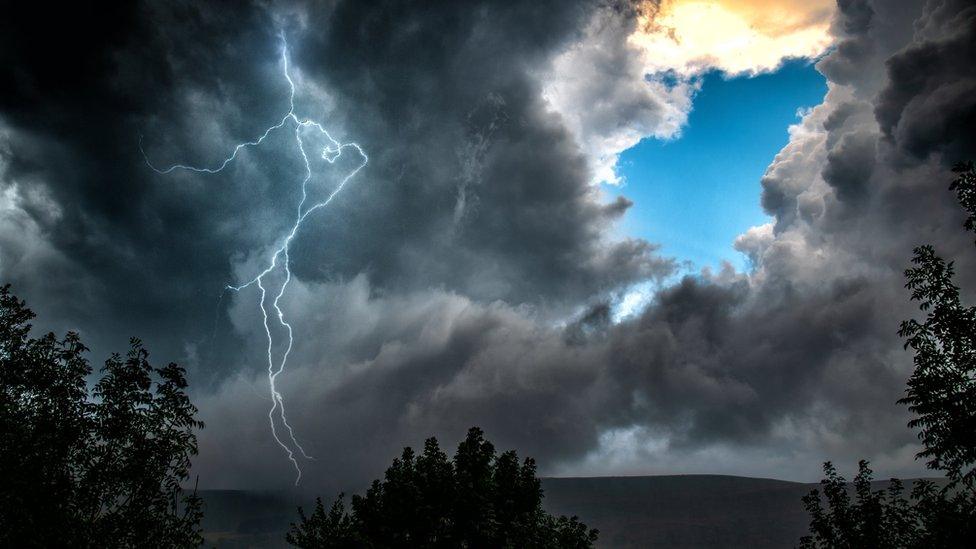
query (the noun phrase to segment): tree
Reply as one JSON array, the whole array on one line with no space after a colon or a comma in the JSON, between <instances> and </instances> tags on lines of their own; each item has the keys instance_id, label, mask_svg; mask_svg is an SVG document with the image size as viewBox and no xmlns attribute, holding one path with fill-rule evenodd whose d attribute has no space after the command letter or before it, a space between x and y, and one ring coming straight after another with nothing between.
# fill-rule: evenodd
<instances>
[{"instance_id":1,"label":"tree","mask_svg":"<svg viewBox=\"0 0 976 549\"><path fill-rule=\"evenodd\" d=\"M852 487L856 498L852 501L846 481L828 461L824 467L826 477L821 483L827 506L825 510L819 489L813 490L802 500L811 517L810 535L801 539L801 548L928 548L969 546L976 537L976 428L976 307L965 307L960 300L960 289L953 283L954 263L944 261L929 244L914 248L913 266L905 271L906 285L926 316L922 321L911 319L902 322L898 334L905 339L905 348L913 349L915 369L908 382L905 396L898 401L916 415L908 424L911 429L918 428L923 448L916 457L926 459L928 468L944 472L948 482L940 486L930 481L916 481L908 501L904 498L902 482L892 478L887 491L874 491L871 487L872 474L866 461L861 461ZM968 161L952 168L958 175L950 187L968 214L964 228L976 232L976 166Z\"/></svg>"},{"instance_id":2,"label":"tree","mask_svg":"<svg viewBox=\"0 0 976 549\"><path fill-rule=\"evenodd\" d=\"M472 428L458 448L453 460L449 460L434 437L427 440L422 454L417 456L409 446L388 468L383 480L375 480L363 496L352 496L351 512L346 511L341 493L327 513L321 499L317 500L314 512L309 517L299 507L299 524L292 524L286 539L290 544L305 548L392 547L547 548L589 548L596 542L598 531L588 528L576 517L554 517L542 509L543 492L531 457L520 463L514 450L498 454L479 428Z\"/></svg>"},{"instance_id":3,"label":"tree","mask_svg":"<svg viewBox=\"0 0 976 549\"><path fill-rule=\"evenodd\" d=\"M905 398L899 400L918 416L909 423L910 428L920 428L919 436L924 448L919 457L928 458L927 467L944 471L951 480L964 482L971 488L976 478L972 467L976 460L976 307L966 307L960 302L959 289L953 282L953 262L946 262L936 254L932 245L916 247L913 262L915 267L906 270L907 286L911 291L911 299L919 302L921 310L927 313L923 322L912 319L902 322L899 334L906 339L905 348L913 348L915 369L909 380ZM956 165L954 171L960 175L951 186L968 215L964 227L976 232L976 168L972 162Z\"/></svg>"},{"instance_id":4,"label":"tree","mask_svg":"<svg viewBox=\"0 0 976 549\"><path fill-rule=\"evenodd\" d=\"M912 290L912 299L920 302L920 308L928 313L923 321L911 319L902 323L899 334L907 339L905 346L913 349L915 369L909 380L905 397L900 400L917 416L910 421L909 427L917 429L924 448L917 456L928 459L927 466L932 469L945 471L948 478L972 486L975 474L972 467L976 459L976 307L963 307L959 295L959 289L953 282L953 264L940 258L931 246L916 247L913 262L916 266L906 271L907 287Z\"/></svg>"},{"instance_id":5,"label":"tree","mask_svg":"<svg viewBox=\"0 0 976 549\"><path fill-rule=\"evenodd\" d=\"M134 338L125 357L114 354L105 362L101 377L91 388L85 379L93 372L84 354L88 351L74 331L59 339L51 332L37 339L29 337L33 313L5 287L0 288L0 547L187 547L201 544L201 501L195 492L185 493L181 486L189 477L190 458L198 452L194 430L204 427L185 393L187 385L182 368L174 364L155 369L149 362L149 352Z\"/></svg>"},{"instance_id":6,"label":"tree","mask_svg":"<svg viewBox=\"0 0 976 549\"><path fill-rule=\"evenodd\" d=\"M873 548L882 549L908 546L906 540L911 537L913 530L906 501L901 496L903 489L901 481L894 480L890 483L887 492L871 490L872 472L863 459L859 464L859 471L853 482L855 496L852 502L847 482L836 470L830 462L825 463L824 470L826 477L821 484L828 506L826 510L823 508L819 491L815 490L803 497L803 505L811 516L811 532L815 535L804 537L801 541L801 548L829 547L834 548Z\"/></svg>"},{"instance_id":7,"label":"tree","mask_svg":"<svg viewBox=\"0 0 976 549\"><path fill-rule=\"evenodd\" d=\"M970 492L963 490L949 490L928 480L919 480L914 483L909 498L905 498L903 483L898 479L890 479L886 490L873 490L872 485L872 473L866 461L862 460L851 487L829 462L824 464L825 479L821 481L822 497L819 490L814 490L802 498L804 506L811 517L810 535L803 537L800 543L801 549L857 549L861 548L884 549L916 548L923 549L964 547L970 544L976 529L976 500Z\"/></svg>"},{"instance_id":8,"label":"tree","mask_svg":"<svg viewBox=\"0 0 976 549\"><path fill-rule=\"evenodd\" d=\"M952 169L958 176L951 184L949 190L957 192L957 199L962 207L967 212L968 216L964 224L964 228L971 231L976 232L976 164L971 161L956 164Z\"/></svg>"}]
</instances>

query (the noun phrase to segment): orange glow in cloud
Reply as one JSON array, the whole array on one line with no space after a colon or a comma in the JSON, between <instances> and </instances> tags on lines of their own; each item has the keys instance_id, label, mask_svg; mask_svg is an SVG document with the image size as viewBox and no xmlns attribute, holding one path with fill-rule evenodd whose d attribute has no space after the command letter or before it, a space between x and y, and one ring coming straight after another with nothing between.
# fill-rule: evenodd
<instances>
[{"instance_id":1,"label":"orange glow in cloud","mask_svg":"<svg viewBox=\"0 0 976 549\"><path fill-rule=\"evenodd\" d=\"M717 69L731 75L759 73L774 70L787 58L813 58L823 53L833 42L828 28L836 4L831 0L780 0L663 0L659 8L650 2L644 7L637 30L629 37L628 42L641 50L645 67L650 72L672 70L689 77L711 69Z\"/></svg>"}]
</instances>

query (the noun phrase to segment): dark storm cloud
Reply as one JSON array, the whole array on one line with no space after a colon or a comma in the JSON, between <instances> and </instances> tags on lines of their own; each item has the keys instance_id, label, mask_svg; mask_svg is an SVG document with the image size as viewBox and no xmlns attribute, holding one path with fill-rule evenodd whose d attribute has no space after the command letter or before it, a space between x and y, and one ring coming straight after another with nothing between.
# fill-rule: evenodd
<instances>
[{"instance_id":1,"label":"dark storm cloud","mask_svg":"<svg viewBox=\"0 0 976 549\"><path fill-rule=\"evenodd\" d=\"M865 192L865 188L868 183L874 167L876 152L876 137L870 132L863 133L847 133L842 136L836 146L832 147L827 156L827 164L824 168L823 173L824 180L833 187L839 199L843 201L858 200Z\"/></svg>"},{"instance_id":2,"label":"dark storm cloud","mask_svg":"<svg viewBox=\"0 0 976 549\"><path fill-rule=\"evenodd\" d=\"M729 271L686 280L661 290L642 314L614 325L600 299L565 326L554 324L545 307L520 305L546 285L546 297L576 295L585 304L597 290L637 277L649 245L634 240L594 253L601 226L625 209L626 203L600 206L589 195L580 159L558 122L549 117L538 99L539 85L518 68L534 61L529 52L508 56L508 64L486 56L523 44L510 36L494 49L481 25L500 23L516 35L538 27L535 40L547 40L549 25L516 8L437 14L429 22L412 11L377 13L357 5L338 10L327 24L351 18L321 44L305 38L302 63L348 100L343 125L369 140L394 134L393 145L379 151L381 178L356 188L384 218L414 220L403 226L372 228L362 250L303 252L330 266L361 253L370 267L353 280L329 282L306 272L288 307L305 321L287 391L300 432L309 434L313 454L328 456L329 466L308 471L312 484L350 487L380 470L402 444L417 444L430 432L453 442L472 424L482 425L498 444L536 456L551 471L718 471L811 478L823 459L873 458L885 472L913 474L914 434L904 427L908 414L896 404L911 364L895 333L898 320L914 314L901 283L912 246L930 240L965 265L972 265L971 245L959 229L961 215L947 190L949 159L905 157L898 136L885 137L875 115L878 94L891 84L884 61L914 47L913 23L923 14L922 5L844 2L834 28L843 41L818 66L835 83L825 101L806 116L764 177L764 204L776 220L771 228L751 230L738 244L753 260L755 271L749 277ZM248 380L231 380L202 405L223 425L238 425L209 438L204 470L218 484L233 485L245 477L286 480L276 449L247 418L259 417L263 403L248 398ZM230 315L237 330L255 329L255 312L239 303ZM248 451L261 457L238 468L215 466ZM622 458L613 436L630 437ZM766 456L750 462L740 457L758 449ZM435 41L428 36L429 25L445 30ZM410 284L425 276L442 286ZM342 217L372 215L343 209ZM253 402L254 411L227 403ZM589 219L575 228L562 221ZM338 242L357 242L349 232Z\"/></svg>"},{"instance_id":3,"label":"dark storm cloud","mask_svg":"<svg viewBox=\"0 0 976 549\"><path fill-rule=\"evenodd\" d=\"M768 303L791 303L792 311L769 336L774 348L803 340L795 331L805 329L799 318L816 318L819 310L838 313L807 349L811 356L802 367L794 360L785 361L781 368L803 373L825 392L816 398L856 426L843 429L850 435L873 424L862 420L866 414L874 414L875 455L894 455L904 440L903 411L889 404L900 396L909 358L900 351L895 332L898 320L919 314L907 302L901 274L913 247L926 241L967 267L959 268L961 284L971 288L976 282L972 244L960 228L963 214L946 187L953 177L948 168L955 162L976 155L969 137L950 130L955 120L971 116L972 99L962 99L939 111L905 106L924 105L973 79L973 68L962 68L963 48L976 34L969 5L934 2L907 7L908 3L842 2L835 26L843 40L817 67L834 83L823 104L809 114L763 178L765 208L776 217L773 233L761 245L760 273L753 280ZM830 295L821 292L829 286L851 289ZM842 373L845 384L831 384L830 379ZM770 288L789 288L791 292L778 296ZM922 50L930 57L924 62L918 59Z\"/></svg>"},{"instance_id":4,"label":"dark storm cloud","mask_svg":"<svg viewBox=\"0 0 976 549\"><path fill-rule=\"evenodd\" d=\"M902 149L917 158L924 158L932 152L941 152L950 157L958 158L972 153L976 145L972 129L976 123L976 72L971 61L976 55L976 6L964 1L946 1L930 5L916 26L916 39L913 44L887 61L890 82L879 98L876 110L884 134Z\"/></svg>"},{"instance_id":5,"label":"dark storm cloud","mask_svg":"<svg viewBox=\"0 0 976 549\"><path fill-rule=\"evenodd\" d=\"M336 6L242 7L231 12L197 4L135 4L105 16L87 17L86 7L50 21L35 7L5 16L5 65L16 67L4 83L3 120L10 133L6 178L43 188L60 213L56 220L33 215L46 242L64 257L67 272L12 280L28 298L38 283L36 305L97 332L169 333L165 346L206 343L218 290L256 265L254 256L281 234L297 196L300 170L285 136L249 153L221 176L159 176L147 170L138 150L140 137L154 162L212 165L237 143L254 138L286 111L287 89L280 73L277 28L283 28L293 42L300 114L323 119L345 139L362 142L372 163L327 213L307 225L295 243L295 273L310 281L368 273L378 286L404 289L446 286L479 298L568 304L634 280L666 275L671 263L653 256L653 246L637 240L609 241L607 230L630 203L602 204L578 149L540 99L538 85L528 74L557 46L569 39L589 10L585 5L557 4L351 3ZM53 297L48 290L67 278L76 279Z\"/></svg>"},{"instance_id":6,"label":"dark storm cloud","mask_svg":"<svg viewBox=\"0 0 976 549\"><path fill-rule=\"evenodd\" d=\"M199 320L211 313L213 301L206 296L229 275L225 251L249 239L219 233L211 210L241 197L184 181L162 184L148 172L138 149L140 134L187 134L181 114L190 109L190 90L213 90L250 108L245 99L256 97L255 106L273 102L280 89L268 94L260 87L241 93L249 81L266 77L258 72L277 59L275 52L251 46L271 43L271 22L261 12L241 8L215 26L212 13L190 5L174 4L167 7L130 3L95 12L91 6L77 3L53 13L49 6L35 3L5 7L0 50L5 68L0 96L0 120L7 138L4 183L45 197L55 216L32 216L44 241L61 260L55 265L24 265L18 277L7 273L18 261L4 256L5 276L55 327L83 327L90 337L117 346L136 333L179 347L199 326ZM251 136L257 128L242 120L224 129L229 136ZM228 79L231 66L239 78Z\"/></svg>"},{"instance_id":7,"label":"dark storm cloud","mask_svg":"<svg viewBox=\"0 0 976 549\"><path fill-rule=\"evenodd\" d=\"M367 181L350 190L342 205L369 204L341 210L327 234L337 234L332 246L303 246L299 272L312 277L309 266L336 265L339 275L352 276L366 268L375 284L410 287L444 284L477 298L522 301L577 299L635 280L669 273L670 264L654 257L649 244L635 241L607 242L606 229L630 204L621 200L608 207L601 204L577 145L541 99L541 84L530 76L555 49L571 39L590 11L571 3L350 3L341 4L332 14L311 13L299 56L303 69L336 92L346 131L371 147L378 160L367 173Z\"/></svg>"},{"instance_id":8,"label":"dark storm cloud","mask_svg":"<svg viewBox=\"0 0 976 549\"><path fill-rule=\"evenodd\" d=\"M846 451L869 451L872 447L910 444L914 437L906 430L878 432L872 428L879 416L888 421L894 408L888 396L899 391L901 382L879 358L875 344L891 334L887 316L876 308L870 282L863 279L836 280L817 292L797 293L786 285L755 295L744 278L729 283L689 278L661 293L643 316L621 324L610 324L606 307L597 306L565 329L545 324L532 314L500 303L482 305L457 295L432 290L410 295L375 297L364 277L347 284L301 288L287 305L302 318L316 318L308 311L329 311L299 332L295 368L285 382L295 428L306 435L305 448L329 466L305 468L309 484L345 490L380 470L403 444L416 444L431 432L452 445L472 423L484 427L501 447L514 447L537 458L550 469L598 449L604 431L638 426L653 428L675 456L717 443L743 447L768 444L772 432L786 420L853 439ZM221 457L200 473L219 486L241 483L241 469L224 467L226 457L254 454L251 477L280 485L290 476L259 421L266 403L255 396L246 380L232 380L214 397L202 401L203 409L224 428L207 437L203 453ZM846 412L856 407L856 417L836 417L811 411L817 405ZM650 455L646 467L660 467L661 461L680 471L678 459ZM241 326L252 326L256 319L242 312Z\"/></svg>"},{"instance_id":9,"label":"dark storm cloud","mask_svg":"<svg viewBox=\"0 0 976 549\"><path fill-rule=\"evenodd\" d=\"M673 271L645 240L611 238L613 223L627 211L629 200L603 203L584 154L542 97L547 63L579 39L601 8L589 3L368 3L255 7L227 12L188 5L138 5L95 25L59 21L46 35L26 23L40 14L5 19L3 53L33 37L58 51L0 60L18 67L3 80L0 153L3 185L2 271L61 323L85 325L112 343L134 330L169 359L186 344L206 429L196 467L207 486L283 486L292 475L268 431L259 354L263 336L255 294L225 297L218 306L214 289L252 274L291 215L301 174L286 134L245 155L223 176L157 176L146 169L137 148L140 133L154 162L212 163L238 142L252 139L287 110L287 88L281 80L276 28L284 28L293 46L298 111L326 122L339 138L363 144L371 164L298 238L292 252L296 277L284 301L296 330L296 348L281 384L296 432L317 460L305 466L310 486L354 488L378 473L400 447L435 433L450 444L471 425L481 425L498 444L538 457L547 471L710 471L811 478L823 459L875 458L885 472L912 472L913 433L904 428L907 412L895 405L911 364L895 334L898 321L914 313L900 280L912 246L929 240L959 261L963 284L975 284L971 241L959 228L962 216L947 189L952 161L975 155L971 139L952 124L972 116L972 103L956 95L974 76L957 52L973 43L972 10L963 4L843 1L833 29L841 42L818 66L833 84L827 98L799 123L763 178L763 205L775 220L736 241L754 264L749 276L727 270L665 285L637 316L615 323L610 305L631 282L657 280ZM613 437L627 439L622 457Z\"/></svg>"},{"instance_id":10,"label":"dark storm cloud","mask_svg":"<svg viewBox=\"0 0 976 549\"><path fill-rule=\"evenodd\" d=\"M281 74L278 28L290 38L299 113L323 120L343 140L357 140L370 152L370 166L324 214L304 228L293 248L295 276L309 284L369 274L373 294L394 295L443 288L475 300L495 300L562 313L632 282L669 275L673 264L654 255L654 246L639 239L612 240L609 229L631 204L625 198L605 205L577 146L541 97L541 84L533 75L552 54L575 37L596 4L538 3L348 3L331 6L242 6L232 12L197 4L132 4L116 13L91 14L82 5L51 20L40 6L21 6L4 17L3 62L16 70L5 74L2 93L3 175L6 194L3 275L41 312L45 327L82 327L99 357L134 333L144 337L160 359L189 359L193 380L201 392L255 363L261 336L250 323L231 332L225 320L228 302L254 313L253 294L216 301L223 284L250 276L289 219L302 175L287 135L272 135L265 148L249 150L222 174L158 176L142 162L140 143L155 164L213 165L238 143L253 139L287 110L287 88ZM403 399L379 397L406 375L380 371L369 374L381 402L371 402L369 384L335 401L363 398L350 407L372 422L402 413ZM336 355L374 358L394 336L380 330L365 339L336 342ZM463 346L422 366L431 372L415 379L435 386L470 347ZM24 232L36 242L18 247L15 232ZM393 333L414 333L407 327L393 327ZM311 361L323 348L310 350Z\"/></svg>"},{"instance_id":11,"label":"dark storm cloud","mask_svg":"<svg viewBox=\"0 0 976 549\"><path fill-rule=\"evenodd\" d=\"M764 179L769 211L776 216L774 230L757 232L742 248L755 254L756 273L747 278L731 273L685 281L663 290L639 317L619 324L603 324L599 305L562 330L540 323L530 312L465 304L441 334L441 342L406 352L411 337L380 338L398 344L375 351L361 369L307 409L327 409L331 399L370 403L337 423L358 422L358 431L399 432L398 440L418 440L425 431L459 435L467 424L482 424L502 443L522 448L550 464L601 451L603 433L637 428L648 445L663 443L666 450L642 453L652 468L661 462L679 470L682 458L709 447L760 448L788 459L772 470L782 475L816 475L819 460L873 458L890 472L913 472L914 433L905 428L906 410L897 406L911 362L896 335L898 320L916 314L905 293L901 274L915 245L929 240L966 266L974 263L971 242L959 229L962 216L947 189L951 159L904 157L898 141L885 140L874 111L879 92L891 85L884 61L915 46L912 26L924 9L853 2L843 4L836 27L861 48L837 48L820 64L826 76L838 79L824 103L808 115ZM381 460L366 452L345 465L356 472L368 462ZM386 409L380 431L368 410ZM976 282L970 269L960 277L965 285ZM944 145L957 146L959 140L948 134ZM959 76L944 74L946 82Z\"/></svg>"}]
</instances>

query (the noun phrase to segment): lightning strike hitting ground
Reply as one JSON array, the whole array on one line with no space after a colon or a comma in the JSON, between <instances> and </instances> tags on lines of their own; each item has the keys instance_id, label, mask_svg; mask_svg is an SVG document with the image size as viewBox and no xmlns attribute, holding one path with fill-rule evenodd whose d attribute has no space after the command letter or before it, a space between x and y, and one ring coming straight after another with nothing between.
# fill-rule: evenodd
<instances>
[{"instance_id":1,"label":"lightning strike hitting ground","mask_svg":"<svg viewBox=\"0 0 976 549\"><path fill-rule=\"evenodd\" d=\"M284 371L293 343L293 332L280 306L280 301L291 279L289 247L305 219L313 212L328 205L342 190L348 181L367 165L368 157L357 143L338 143L319 122L300 118L295 113L295 85L289 73L289 51L285 36L281 33L283 74L289 86L289 110L278 123L267 128L256 140L236 145L231 155L226 158L216 167L199 167L177 164L164 168L159 168L152 164L142 147L140 139L140 148L148 166L160 175L180 170L211 174L218 173L234 160L244 148L259 146L272 132L294 123L296 143L305 165L305 176L301 184L302 196L297 208L297 215L290 231L284 235L280 245L273 252L267 267L255 277L239 285L229 285L224 289L237 292L255 285L260 291L260 303L267 342L268 381L273 404L268 414L273 437L286 453L297 472L295 484L300 483L302 472L295 454L300 453L305 459L312 459L298 442L286 416L282 394L276 389L276 379ZM315 129L327 139L328 144L321 149L321 158L333 165L346 149L354 149L361 158L361 163L342 178L336 188L323 200L307 206L307 186L312 177L312 168L301 133L303 129ZM268 292L263 279L280 268L284 275L284 280L270 305L279 324L287 332L287 342L280 361L275 361L273 357L274 339L269 322ZM279 437L275 424L276 412L288 434L291 446Z\"/></svg>"}]
</instances>

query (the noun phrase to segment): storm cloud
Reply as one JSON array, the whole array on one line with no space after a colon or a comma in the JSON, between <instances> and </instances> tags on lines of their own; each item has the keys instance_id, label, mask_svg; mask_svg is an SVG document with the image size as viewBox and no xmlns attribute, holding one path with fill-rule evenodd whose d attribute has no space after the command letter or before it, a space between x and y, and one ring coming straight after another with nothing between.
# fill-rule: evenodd
<instances>
[{"instance_id":1,"label":"storm cloud","mask_svg":"<svg viewBox=\"0 0 976 549\"><path fill-rule=\"evenodd\" d=\"M297 435L316 460L305 465L308 487L357 489L403 447L433 434L452 445L470 425L481 425L496 444L538 457L545 473L721 472L811 479L822 460L874 459L881 473L917 474L915 436L905 427L907 412L896 405L912 363L895 334L899 320L915 314L900 277L914 245L929 242L957 262L962 285L976 287L976 256L948 187L951 163L976 155L969 128L976 112L971 59L976 37L976 11L964 2L840 2L829 28L835 44L816 66L830 82L827 97L800 119L763 178L762 204L774 222L741 235L735 246L750 258L751 272L722 271L675 279L678 263L649 242L620 235L616 226L631 202L609 202L593 182L604 166L586 142L630 127L637 139L685 122L664 94L678 92L650 81L624 49L602 48L602 62L586 53L613 28L633 29L643 8L608 2L362 2L255 4L229 12L192 4L137 4L97 19L78 12L49 22L25 6L2 23L0 61L13 68L0 78L0 273L40 314L41 328L82 328L97 357L139 334L159 359L184 361L206 427L195 467L203 485L214 487L282 487L292 479L287 463L268 433L260 315L256 293L220 294L224 285L249 278L291 219L302 173L287 135L273 135L265 149L249 149L224 174L158 176L142 161L140 142L153 162L211 164L287 113L287 85L281 78L279 30L291 44L297 111L325 122L339 139L361 143L371 163L329 208L304 225L291 250L294 281L282 303L296 330L296 348L280 381ZM616 322L610 309L628 287L649 282L659 289L642 311ZM567 83L554 77L576 67L585 78ZM606 103L572 117L596 97ZM568 91L554 104L553 85Z\"/></svg>"}]
</instances>

